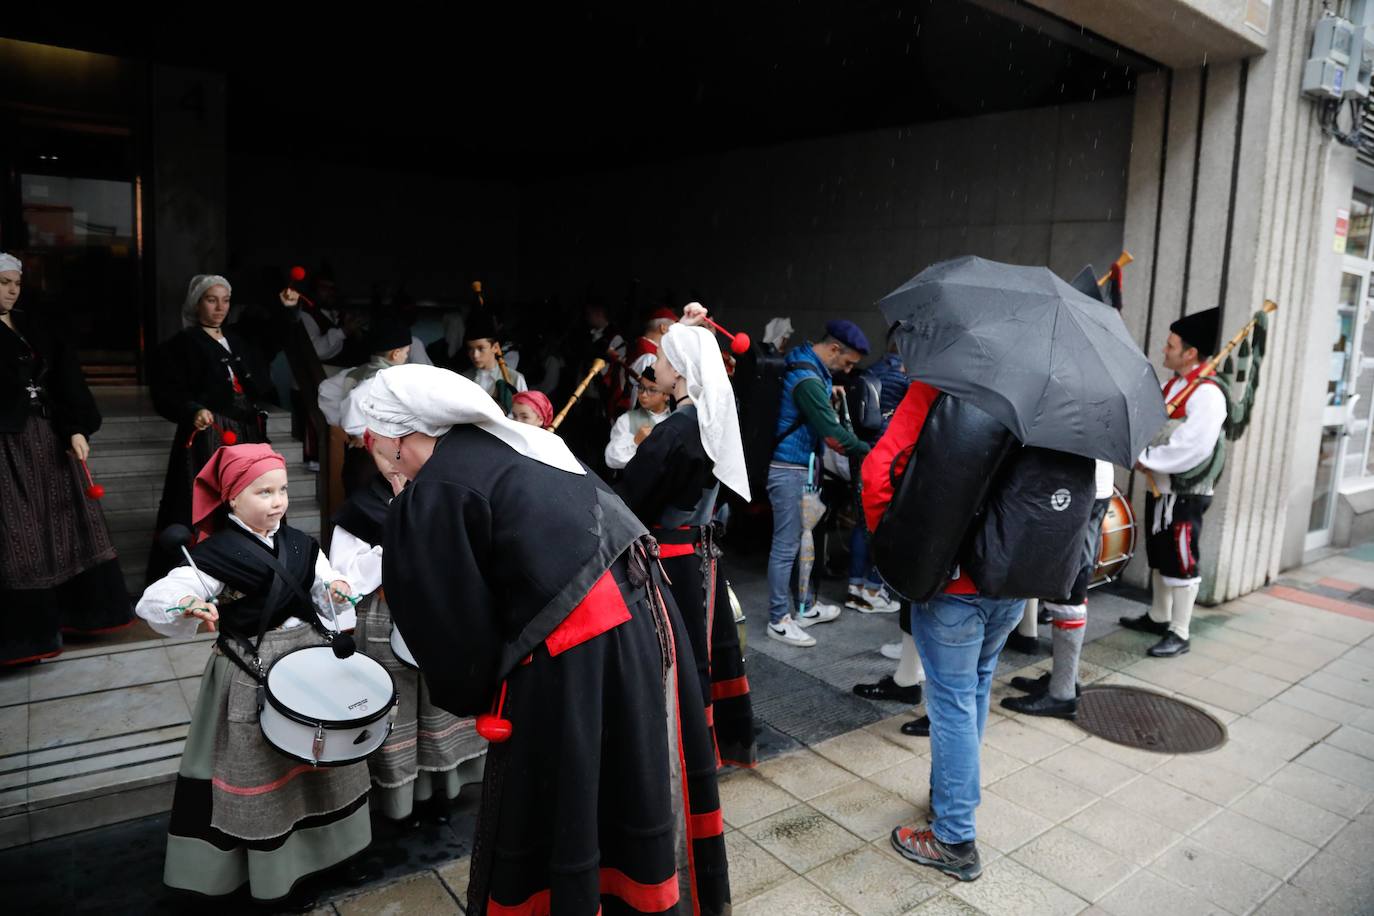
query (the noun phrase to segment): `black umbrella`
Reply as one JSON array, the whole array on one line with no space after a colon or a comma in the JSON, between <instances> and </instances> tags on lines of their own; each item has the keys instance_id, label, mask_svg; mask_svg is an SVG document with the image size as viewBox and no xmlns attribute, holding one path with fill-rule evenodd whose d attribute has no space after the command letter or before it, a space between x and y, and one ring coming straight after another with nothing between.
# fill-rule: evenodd
<instances>
[{"instance_id":1,"label":"black umbrella","mask_svg":"<svg viewBox=\"0 0 1374 916\"><path fill-rule=\"evenodd\" d=\"M1075 289L1044 267L1013 266L971 256L933 265L878 302L889 325L899 324L896 338L908 374L954 396L965 399L997 418L1023 443L1105 460L1129 468L1167 419L1157 375L1115 310Z\"/></svg>"}]
</instances>

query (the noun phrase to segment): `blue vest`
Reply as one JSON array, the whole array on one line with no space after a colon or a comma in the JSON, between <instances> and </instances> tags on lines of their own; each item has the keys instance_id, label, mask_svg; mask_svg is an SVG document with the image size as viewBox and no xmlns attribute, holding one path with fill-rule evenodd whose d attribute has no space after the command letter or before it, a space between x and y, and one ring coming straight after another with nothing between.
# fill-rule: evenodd
<instances>
[{"instance_id":1,"label":"blue vest","mask_svg":"<svg viewBox=\"0 0 1374 916\"><path fill-rule=\"evenodd\" d=\"M809 342L790 349L785 356L787 363L805 363L815 368L797 368L788 370L784 377L775 436L779 436L790 429L794 430L780 441L774 451L773 461L806 466L812 455L818 452L821 444L819 434L803 421L802 415L792 395L793 390L800 381L810 378L820 379L828 388L831 378L830 371L815 353Z\"/></svg>"}]
</instances>

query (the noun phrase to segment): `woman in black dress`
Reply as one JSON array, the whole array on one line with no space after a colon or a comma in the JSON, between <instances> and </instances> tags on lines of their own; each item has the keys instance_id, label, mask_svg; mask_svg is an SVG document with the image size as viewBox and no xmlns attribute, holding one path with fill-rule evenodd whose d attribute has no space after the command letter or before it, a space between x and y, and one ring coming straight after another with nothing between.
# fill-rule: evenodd
<instances>
[{"instance_id":1,"label":"woman in black dress","mask_svg":"<svg viewBox=\"0 0 1374 916\"><path fill-rule=\"evenodd\" d=\"M132 619L132 606L126 590L100 504L86 494L87 480L78 462L90 454L89 438L101 427L101 417L69 343L35 315L15 309L22 283L22 266L17 258L0 252L0 665L19 664L57 655L62 650L62 632L99 632L126 626Z\"/></svg>"},{"instance_id":2,"label":"woman in black dress","mask_svg":"<svg viewBox=\"0 0 1374 916\"><path fill-rule=\"evenodd\" d=\"M750 496L736 405L720 351L711 332L697 325L707 312L695 303L688 305L683 322L671 326L660 342L654 373L658 384L671 390L678 406L675 412L653 429L625 468L616 490L659 542L659 555L693 646L699 684L720 762L751 768L757 761L751 698L736 625L719 565L720 551L713 519L722 483L747 502Z\"/></svg>"},{"instance_id":3,"label":"woman in black dress","mask_svg":"<svg viewBox=\"0 0 1374 916\"><path fill-rule=\"evenodd\" d=\"M223 276L198 274L191 280L183 309L184 329L159 346L149 366L152 400L159 414L176 424L156 525L157 532L173 524L190 524L192 483L219 445L266 443L266 404L272 389L269 373L252 343L232 327L224 327L231 305L232 286ZM147 566L147 583L155 582L180 561L154 544ZM225 442L225 432L233 432L233 442Z\"/></svg>"}]
</instances>

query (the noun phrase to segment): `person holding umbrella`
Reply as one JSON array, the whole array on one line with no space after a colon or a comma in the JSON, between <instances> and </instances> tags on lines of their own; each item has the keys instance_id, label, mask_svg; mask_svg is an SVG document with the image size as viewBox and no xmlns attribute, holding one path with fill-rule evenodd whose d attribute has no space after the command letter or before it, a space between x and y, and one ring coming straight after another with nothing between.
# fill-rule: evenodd
<instances>
[{"instance_id":1,"label":"person holding umbrella","mask_svg":"<svg viewBox=\"0 0 1374 916\"><path fill-rule=\"evenodd\" d=\"M850 371L870 349L861 328L848 320L833 320L826 324L826 335L818 344L807 342L789 350L776 429L776 442L769 468L767 490L773 513L774 527L768 567L770 601L768 637L796 647L813 647L816 640L802 629L836 619L841 611L838 606L816 601L792 614L791 584L802 547L808 478L823 442L845 454L862 457L870 448L842 425L831 403L831 374ZM800 583L798 593L808 594L805 581Z\"/></svg>"},{"instance_id":2,"label":"person holding umbrella","mask_svg":"<svg viewBox=\"0 0 1374 916\"><path fill-rule=\"evenodd\" d=\"M1020 444L1130 465L1166 418L1154 373L1118 315L1069 286L1045 268L1017 267L969 257L934 265L878 303L894 332L903 361L914 380L885 433L862 467L866 521L875 532L894 496L894 484L904 473L930 473L922 463L909 463L942 394L976 407L1010 432ZM890 834L891 845L905 858L969 882L982 874L974 817L980 798L980 745L986 722L991 681L1001 649L1023 611L1025 597L984 594L958 561L931 598L911 603L912 629L926 674L925 698L931 738L931 822L927 827L898 826ZM944 507L945 522L913 535L954 545L962 544L980 505ZM956 435L939 446L956 452L965 445Z\"/></svg>"}]
</instances>

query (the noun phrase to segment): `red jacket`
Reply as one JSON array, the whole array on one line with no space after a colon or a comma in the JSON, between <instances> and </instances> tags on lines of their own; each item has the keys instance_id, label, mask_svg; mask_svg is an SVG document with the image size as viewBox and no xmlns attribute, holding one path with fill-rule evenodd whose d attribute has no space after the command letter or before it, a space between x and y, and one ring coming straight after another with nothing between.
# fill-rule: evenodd
<instances>
[{"instance_id":1,"label":"red jacket","mask_svg":"<svg viewBox=\"0 0 1374 916\"><path fill-rule=\"evenodd\" d=\"M874 446L862 465L862 500L869 531L873 533L893 497L892 479L900 476L911 454L907 450L917 442L929 411L940 392L924 382L913 381L891 419L885 433ZM977 587L961 568L959 576L947 584L944 591L950 594L977 594Z\"/></svg>"}]
</instances>

